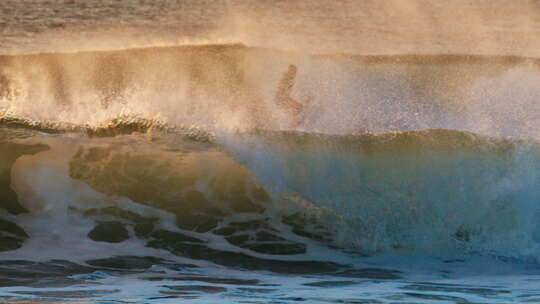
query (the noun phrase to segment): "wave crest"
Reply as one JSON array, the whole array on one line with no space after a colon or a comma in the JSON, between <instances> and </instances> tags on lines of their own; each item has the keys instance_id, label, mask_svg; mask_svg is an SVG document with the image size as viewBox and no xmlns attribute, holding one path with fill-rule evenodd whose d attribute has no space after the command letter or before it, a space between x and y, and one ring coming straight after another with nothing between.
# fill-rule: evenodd
<instances>
[{"instance_id":1,"label":"wave crest","mask_svg":"<svg viewBox=\"0 0 540 304\"><path fill-rule=\"evenodd\" d=\"M203 129L214 131L240 129L292 130L336 134L363 132L377 133L436 128L457 129L499 136L538 137L540 126L535 119L540 114L540 108L535 101L540 94L536 84L539 77L535 60L529 58L472 56L347 56L341 55L307 56L303 54L229 44L122 50L114 51L0 56L0 111L15 119L27 120L24 124L55 128L76 129L80 126L103 127L103 122L110 122L121 117L139 117L171 127L196 125ZM297 73L291 78L286 96L297 103L277 102L278 91L290 65L297 66ZM507 99L511 99L520 107L511 107Z\"/></svg>"}]
</instances>

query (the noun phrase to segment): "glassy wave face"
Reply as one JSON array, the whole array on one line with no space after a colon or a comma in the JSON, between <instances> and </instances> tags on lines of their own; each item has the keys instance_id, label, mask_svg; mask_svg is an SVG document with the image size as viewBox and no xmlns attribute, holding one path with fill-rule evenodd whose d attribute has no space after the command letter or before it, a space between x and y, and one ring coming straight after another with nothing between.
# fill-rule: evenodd
<instances>
[{"instance_id":1,"label":"glassy wave face","mask_svg":"<svg viewBox=\"0 0 540 304\"><path fill-rule=\"evenodd\" d=\"M55 302L84 301L170 303L187 300L213 302L404 303L501 303L538 300L537 285L540 254L540 152L537 97L537 61L511 57L432 56L362 57L339 55L309 56L233 44L83 53L0 56L0 301Z\"/></svg>"}]
</instances>

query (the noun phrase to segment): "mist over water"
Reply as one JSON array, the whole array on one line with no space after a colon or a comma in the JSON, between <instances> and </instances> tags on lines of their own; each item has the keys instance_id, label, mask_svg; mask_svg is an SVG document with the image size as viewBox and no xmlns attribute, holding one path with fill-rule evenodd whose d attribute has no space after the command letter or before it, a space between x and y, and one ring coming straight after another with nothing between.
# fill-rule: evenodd
<instances>
[{"instance_id":1,"label":"mist over water","mask_svg":"<svg viewBox=\"0 0 540 304\"><path fill-rule=\"evenodd\" d=\"M96 126L121 116L136 116L172 125L195 125L207 129L295 129L312 132L330 133L377 132L437 128L459 129L499 136L537 137L537 90L535 85L538 69L535 33L538 28L537 3L533 1L504 2L494 1L440 3L428 1L365 1L360 5L353 1L324 2L312 0L299 3L287 1L174 1L153 3L146 1L6 1L2 2L2 34L0 76L0 112L39 123L55 123ZM277 107L274 100L279 81L290 63L299 66L291 97L313 101L303 112L304 125L291 126L289 113Z\"/></svg>"},{"instance_id":2,"label":"mist over water","mask_svg":"<svg viewBox=\"0 0 540 304\"><path fill-rule=\"evenodd\" d=\"M533 59L509 57L442 56L368 57L331 55L313 56L275 50L252 48L239 45L201 46L141 49L120 51L3 56L0 71L2 88L0 109L4 116L29 120L40 124L100 126L120 117L137 117L176 127L193 125L211 131L260 129L289 130L335 134L396 131L439 128L463 130L489 135L534 138L538 136L539 127L536 118L540 113L536 101L540 92L535 84L539 76L537 62ZM279 81L289 64L296 64L298 72L292 91L292 98L310 101L302 113L302 126L292 124L291 113L275 104L275 96Z\"/></svg>"},{"instance_id":3,"label":"mist over water","mask_svg":"<svg viewBox=\"0 0 540 304\"><path fill-rule=\"evenodd\" d=\"M290 50L312 54L340 53L367 55L440 54L538 56L538 43L536 37L539 27L538 2L530 0L506 1L502 0L473 2L462 0L448 2L416 0L395 0L382 2L373 0L359 2L352 0L328 1L311 0L303 1L268 0L258 1L235 0L171 1L132 0L121 1L75 0L24 0L5 0L0 5L2 40L0 52L8 54L121 49L145 47L203 44L242 43L249 46Z\"/></svg>"}]
</instances>

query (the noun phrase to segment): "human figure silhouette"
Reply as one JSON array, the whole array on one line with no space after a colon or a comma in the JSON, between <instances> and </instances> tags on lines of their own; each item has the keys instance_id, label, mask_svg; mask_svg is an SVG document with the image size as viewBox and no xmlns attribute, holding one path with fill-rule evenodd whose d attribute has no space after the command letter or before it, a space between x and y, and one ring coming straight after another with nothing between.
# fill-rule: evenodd
<instances>
[{"instance_id":1,"label":"human figure silhouette","mask_svg":"<svg viewBox=\"0 0 540 304\"><path fill-rule=\"evenodd\" d=\"M304 106L308 104L311 100L311 98L307 98L303 103L299 102L291 97L292 90L294 85L297 73L297 67L291 63L288 68L287 72L284 73L279 83L275 99L276 105L288 111L292 114L292 125L296 127L304 123L304 119L301 114L304 110Z\"/></svg>"}]
</instances>

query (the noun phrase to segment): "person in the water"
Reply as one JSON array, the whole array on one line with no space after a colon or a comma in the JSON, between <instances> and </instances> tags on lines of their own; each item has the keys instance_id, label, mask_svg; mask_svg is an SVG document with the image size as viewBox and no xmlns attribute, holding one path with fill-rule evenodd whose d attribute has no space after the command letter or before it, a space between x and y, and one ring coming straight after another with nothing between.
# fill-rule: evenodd
<instances>
[{"instance_id":1,"label":"person in the water","mask_svg":"<svg viewBox=\"0 0 540 304\"><path fill-rule=\"evenodd\" d=\"M292 91L297 73L297 68L295 65L291 64L288 69L288 71L283 75L279 84L275 99L276 104L280 107L292 113L292 126L294 127L302 125L304 122L304 118L302 114L304 110L304 106L310 102L311 98L308 97L303 103L299 102L293 98L291 96Z\"/></svg>"}]
</instances>

